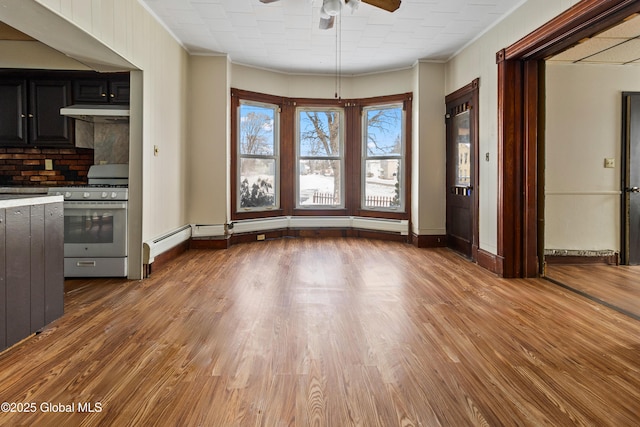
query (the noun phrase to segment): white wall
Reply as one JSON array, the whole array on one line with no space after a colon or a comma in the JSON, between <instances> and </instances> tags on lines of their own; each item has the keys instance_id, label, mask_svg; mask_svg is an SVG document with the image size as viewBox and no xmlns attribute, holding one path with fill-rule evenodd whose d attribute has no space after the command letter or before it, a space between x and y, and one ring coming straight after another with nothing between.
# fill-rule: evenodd
<instances>
[{"instance_id":1,"label":"white wall","mask_svg":"<svg viewBox=\"0 0 640 427\"><path fill-rule=\"evenodd\" d=\"M497 253L497 131L497 76L496 53L503 48L507 47L578 2L578 0L528 0L503 20L454 57L447 63L446 72L445 94L451 93L479 77L480 81L479 94L479 167L479 242L480 248L492 253ZM489 161L484 160L487 153L489 154Z\"/></svg>"},{"instance_id":2,"label":"white wall","mask_svg":"<svg viewBox=\"0 0 640 427\"><path fill-rule=\"evenodd\" d=\"M546 134L545 231L545 249L620 250L620 199L622 162L621 155L622 91L640 91L640 67L629 66L558 64L548 62L546 66ZM604 168L604 158L614 158L616 168Z\"/></svg>"}]
</instances>

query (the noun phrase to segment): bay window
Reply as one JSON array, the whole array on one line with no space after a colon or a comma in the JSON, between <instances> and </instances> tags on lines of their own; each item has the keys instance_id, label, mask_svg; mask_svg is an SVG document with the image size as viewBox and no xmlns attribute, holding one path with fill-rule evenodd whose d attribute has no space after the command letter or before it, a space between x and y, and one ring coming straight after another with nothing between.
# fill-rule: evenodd
<instances>
[{"instance_id":1,"label":"bay window","mask_svg":"<svg viewBox=\"0 0 640 427\"><path fill-rule=\"evenodd\" d=\"M287 98L232 89L231 186L232 220L274 217L321 216L362 217L410 220L410 158L411 108L412 98L410 93L372 98L344 100Z\"/></svg>"}]
</instances>

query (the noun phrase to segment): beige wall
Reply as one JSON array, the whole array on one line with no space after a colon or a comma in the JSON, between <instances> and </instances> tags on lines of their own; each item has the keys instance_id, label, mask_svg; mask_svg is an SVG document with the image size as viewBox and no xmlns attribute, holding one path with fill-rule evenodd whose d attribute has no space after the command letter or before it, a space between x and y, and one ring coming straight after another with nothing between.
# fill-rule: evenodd
<instances>
[{"instance_id":1,"label":"beige wall","mask_svg":"<svg viewBox=\"0 0 640 427\"><path fill-rule=\"evenodd\" d=\"M210 225L222 225L230 221L228 207L229 203L228 188L229 165L230 111L229 64L226 57L191 56L190 60L189 85L189 122L190 128L188 149L189 169L187 183L189 222L193 224Z\"/></svg>"},{"instance_id":2,"label":"beige wall","mask_svg":"<svg viewBox=\"0 0 640 427\"><path fill-rule=\"evenodd\" d=\"M412 167L412 231L418 234L445 234L444 192L445 181L444 110L444 64L423 62L410 69L355 76L342 76L340 83L340 97L345 98L363 98L413 92L414 96L413 110ZM291 97L334 98L336 90L336 80L334 76L304 75L294 75L269 71L238 65L231 65L231 86L236 88L275 95Z\"/></svg>"},{"instance_id":3,"label":"beige wall","mask_svg":"<svg viewBox=\"0 0 640 427\"><path fill-rule=\"evenodd\" d=\"M141 278L142 242L172 230L188 222L186 211L187 159L187 84L188 54L137 0L0 0L3 11L3 18L10 25L48 45L97 70L139 70L132 79L132 93L142 98L131 101L131 142L130 224L134 227L130 235L130 278ZM159 155L154 157L154 146L159 147Z\"/></svg>"},{"instance_id":4,"label":"beige wall","mask_svg":"<svg viewBox=\"0 0 640 427\"><path fill-rule=\"evenodd\" d=\"M621 92L626 91L640 91L640 68L631 66L554 64L546 63L546 135L545 232L545 249L620 250L620 180L622 167L621 154ZM616 168L604 168L604 158L614 158Z\"/></svg>"},{"instance_id":5,"label":"beige wall","mask_svg":"<svg viewBox=\"0 0 640 427\"><path fill-rule=\"evenodd\" d=\"M413 129L414 134L412 180L413 232L419 235L446 235L446 207L445 203L446 175L446 156L445 133L445 97L444 90L445 64L422 62L416 65L415 74L415 89Z\"/></svg>"},{"instance_id":6,"label":"beige wall","mask_svg":"<svg viewBox=\"0 0 640 427\"><path fill-rule=\"evenodd\" d=\"M507 17L458 54L447 63L445 90L446 94L451 93L475 79L480 77L479 100L479 181L478 186L480 202L479 227L479 247L491 253L497 253L497 112L497 67L495 58L496 52L510 45L578 2L578 0L528 0ZM488 152L489 160L484 159Z\"/></svg>"},{"instance_id":7,"label":"beige wall","mask_svg":"<svg viewBox=\"0 0 640 427\"><path fill-rule=\"evenodd\" d=\"M0 68L41 69L45 68L54 70L58 69L63 70L89 70L87 66L57 51L38 41L14 41L0 40Z\"/></svg>"},{"instance_id":8,"label":"beige wall","mask_svg":"<svg viewBox=\"0 0 640 427\"><path fill-rule=\"evenodd\" d=\"M269 94L288 97L328 98L334 99L336 91L336 80L334 75L299 75L275 72L236 64L231 64L231 86L240 89ZM409 69L389 72L354 76L342 76L340 80L340 98L360 98L389 95L413 91L413 71Z\"/></svg>"},{"instance_id":9,"label":"beige wall","mask_svg":"<svg viewBox=\"0 0 640 427\"><path fill-rule=\"evenodd\" d=\"M131 89L141 97L141 102L132 102L132 117L140 126L132 126L131 157L139 174L132 186L134 212L140 215L140 241L155 237L187 223L224 224L229 218L228 170L229 166L229 87L293 97L334 97L335 79L331 76L303 76L278 73L231 64L223 57L189 57L185 51L137 0L0 0L7 23L94 69L103 70L118 69L141 70L132 81L142 87ZM412 91L414 95L413 176L413 231L420 234L443 234L445 225L444 204L444 96L480 77L480 219L480 247L492 253L497 253L497 70L494 54L579 1L565 0L530 0L445 64L419 63L409 70L342 78L341 94L342 98L375 96ZM34 13L25 10L38 8L38 19L33 19ZM159 155L154 157L154 146L158 147ZM42 26L43 15L49 26Z\"/></svg>"}]
</instances>

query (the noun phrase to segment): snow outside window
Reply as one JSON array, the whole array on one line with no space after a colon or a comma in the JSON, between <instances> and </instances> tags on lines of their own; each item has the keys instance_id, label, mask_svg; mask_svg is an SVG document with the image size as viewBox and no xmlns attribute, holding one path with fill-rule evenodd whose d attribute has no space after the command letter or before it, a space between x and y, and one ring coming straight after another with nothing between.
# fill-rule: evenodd
<instances>
[{"instance_id":1,"label":"snow outside window","mask_svg":"<svg viewBox=\"0 0 640 427\"><path fill-rule=\"evenodd\" d=\"M363 188L361 204L363 209L378 210L404 210L404 178L403 173L405 156L404 131L404 116L402 103L382 106L372 106L364 108L362 117L363 125L362 188Z\"/></svg>"},{"instance_id":2,"label":"snow outside window","mask_svg":"<svg viewBox=\"0 0 640 427\"><path fill-rule=\"evenodd\" d=\"M238 173L237 198L239 211L253 211L273 209L279 207L279 128L279 107L275 105L245 101L241 101L239 106L238 135Z\"/></svg>"},{"instance_id":3,"label":"snow outside window","mask_svg":"<svg viewBox=\"0 0 640 427\"><path fill-rule=\"evenodd\" d=\"M344 153L343 140L344 114L342 109L332 108L298 108L297 113L297 195L296 206L300 208L337 207L344 207L345 203L344 192Z\"/></svg>"}]
</instances>

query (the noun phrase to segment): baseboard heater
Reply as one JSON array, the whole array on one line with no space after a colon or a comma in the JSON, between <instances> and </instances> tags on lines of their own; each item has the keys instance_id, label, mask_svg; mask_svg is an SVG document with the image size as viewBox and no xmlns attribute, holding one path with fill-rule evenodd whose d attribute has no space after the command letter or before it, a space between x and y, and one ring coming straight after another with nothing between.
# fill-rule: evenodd
<instances>
[{"instance_id":1,"label":"baseboard heater","mask_svg":"<svg viewBox=\"0 0 640 427\"><path fill-rule=\"evenodd\" d=\"M569 249L544 249L545 262L548 264L601 264L618 265L620 261L618 252L609 249L603 250L591 250Z\"/></svg>"},{"instance_id":2,"label":"baseboard heater","mask_svg":"<svg viewBox=\"0 0 640 427\"><path fill-rule=\"evenodd\" d=\"M297 229L312 228L311 229L334 228L350 228L390 232L394 232L404 235L408 234L408 220L397 220L357 217L335 216L336 217L323 216L305 217L301 216L293 217L281 217L262 219L234 221L233 229L228 232L235 234L292 228Z\"/></svg>"},{"instance_id":3,"label":"baseboard heater","mask_svg":"<svg viewBox=\"0 0 640 427\"><path fill-rule=\"evenodd\" d=\"M150 264L155 261L155 257L165 252L190 239L192 234L191 225L186 225L177 229L151 240L143 242L143 264Z\"/></svg>"}]
</instances>

